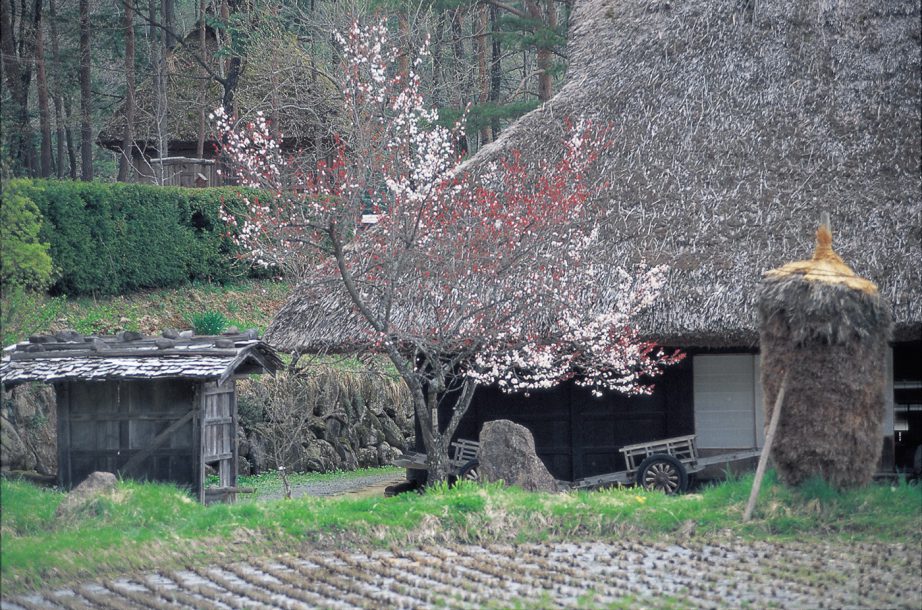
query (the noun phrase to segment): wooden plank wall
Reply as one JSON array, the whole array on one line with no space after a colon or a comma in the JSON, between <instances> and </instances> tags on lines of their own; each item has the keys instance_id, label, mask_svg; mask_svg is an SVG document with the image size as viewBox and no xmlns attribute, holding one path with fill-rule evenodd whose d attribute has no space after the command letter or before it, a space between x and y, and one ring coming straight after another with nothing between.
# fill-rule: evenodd
<instances>
[{"instance_id":1,"label":"wooden plank wall","mask_svg":"<svg viewBox=\"0 0 922 610\"><path fill-rule=\"evenodd\" d=\"M212 382L204 383L202 390L202 402L203 416L201 425L202 441L201 459L203 463L212 465L218 472L220 488L235 488L238 458L236 438L237 410L234 380L230 380L222 385Z\"/></svg>"},{"instance_id":2,"label":"wooden plank wall","mask_svg":"<svg viewBox=\"0 0 922 610\"><path fill-rule=\"evenodd\" d=\"M117 472L137 453L147 448L155 437L195 407L195 383L190 380L163 380L87 382L72 382L58 386L60 484L65 488L72 488L93 471ZM143 480L171 481L196 487L198 482L193 462L193 433L194 422L190 420L173 433L166 442L151 452L132 472L132 477Z\"/></svg>"}]
</instances>

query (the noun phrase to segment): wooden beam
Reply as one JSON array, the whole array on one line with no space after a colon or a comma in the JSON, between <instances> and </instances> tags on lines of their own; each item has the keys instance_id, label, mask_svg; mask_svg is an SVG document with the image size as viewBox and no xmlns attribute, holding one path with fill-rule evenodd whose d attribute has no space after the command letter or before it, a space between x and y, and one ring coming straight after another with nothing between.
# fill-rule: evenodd
<instances>
[{"instance_id":1,"label":"wooden beam","mask_svg":"<svg viewBox=\"0 0 922 610\"><path fill-rule=\"evenodd\" d=\"M145 459L148 457L174 433L181 427L192 419L197 409L194 408L187 413L156 436L147 447L139 451L132 456L118 472L122 475L127 475Z\"/></svg>"},{"instance_id":2,"label":"wooden beam","mask_svg":"<svg viewBox=\"0 0 922 610\"><path fill-rule=\"evenodd\" d=\"M743 517L743 522L748 522L752 515L761 486L762 481L780 417L780 413L784 398L788 377L787 370L783 376L782 380L774 406L773 411L762 452L758 464L751 492Z\"/></svg>"}]
</instances>

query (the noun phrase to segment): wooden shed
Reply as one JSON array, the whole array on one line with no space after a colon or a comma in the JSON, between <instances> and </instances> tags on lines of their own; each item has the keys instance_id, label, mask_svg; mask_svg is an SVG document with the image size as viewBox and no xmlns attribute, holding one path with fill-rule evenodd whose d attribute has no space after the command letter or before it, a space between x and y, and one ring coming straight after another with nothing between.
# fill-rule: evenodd
<instances>
[{"instance_id":1,"label":"wooden shed","mask_svg":"<svg viewBox=\"0 0 922 610\"><path fill-rule=\"evenodd\" d=\"M255 331L218 336L203 336L165 331L163 337L144 337L137 333L125 332L113 337L85 337L71 330L51 336L36 336L4 350L0 373L4 387L27 382L45 382L55 386L57 403L58 483L64 490L74 487L94 471L105 471L140 480L168 481L190 488L202 502L234 499L238 457L236 440L237 408L235 377L242 375L276 371L282 363L271 347L259 340ZM206 464L214 468L220 479L217 487L205 485Z\"/></svg>"}]
</instances>

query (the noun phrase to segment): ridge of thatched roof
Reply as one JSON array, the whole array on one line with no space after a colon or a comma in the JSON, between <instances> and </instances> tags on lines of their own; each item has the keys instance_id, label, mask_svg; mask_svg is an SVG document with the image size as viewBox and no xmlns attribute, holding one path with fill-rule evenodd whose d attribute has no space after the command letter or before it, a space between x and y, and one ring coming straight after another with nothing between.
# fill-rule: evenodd
<instances>
[{"instance_id":1,"label":"ridge of thatched roof","mask_svg":"<svg viewBox=\"0 0 922 610\"><path fill-rule=\"evenodd\" d=\"M922 328L922 148L920 65L920 5L918 0L856 0L846 3L788 0L689 2L585 0L575 2L571 23L568 81L550 102L517 120L492 144L483 148L465 167L473 173L517 149L525 160L559 157L566 120L586 119L611 127L611 145L601 153L597 177L608 184L605 195L614 218L605 229L606 255L615 265L643 260L672 268L662 297L640 322L645 333L664 342L687 346L755 346L758 342L755 297L761 274L811 250L812 234L822 211L829 213L836 231L837 251L862 276L876 283L892 309L896 338L918 337ZM296 290L269 330L266 338L286 350L361 344L363 327L347 309L333 309L333 293L315 300Z\"/></svg>"},{"instance_id":2,"label":"ridge of thatched roof","mask_svg":"<svg viewBox=\"0 0 922 610\"><path fill-rule=\"evenodd\" d=\"M254 47L244 59L234 101L239 116L245 116L261 110L268 118L276 108L281 133L285 141L296 142L328 136L336 117L338 105L337 94L329 82L313 74L311 61L294 40L279 40L272 48ZM166 65L168 100L168 124L166 129L172 146L194 147L198 140L200 109L205 108L206 115L222 104L223 89L196 60L194 54L200 53L198 29L194 28L183 41L168 53ZM153 78L149 77L141 82L135 92L135 140L141 149L154 147L158 139L154 107ZM97 140L102 146L114 149L121 147L125 122L124 108L120 107L99 132ZM214 29L206 27L206 57L216 57L219 47ZM208 141L213 142L213 125L209 124L206 132Z\"/></svg>"}]
</instances>

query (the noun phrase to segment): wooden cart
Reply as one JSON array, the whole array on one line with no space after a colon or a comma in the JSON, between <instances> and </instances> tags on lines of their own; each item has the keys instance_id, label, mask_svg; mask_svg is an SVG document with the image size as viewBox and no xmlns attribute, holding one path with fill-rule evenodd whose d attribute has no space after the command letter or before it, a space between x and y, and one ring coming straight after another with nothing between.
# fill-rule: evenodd
<instances>
[{"instance_id":1,"label":"wooden cart","mask_svg":"<svg viewBox=\"0 0 922 610\"><path fill-rule=\"evenodd\" d=\"M452 442L449 449L451 469L449 476L450 480L462 479L475 481L479 480L478 468L479 464L478 458L480 446L479 442L465 439L460 439ZM415 470L427 470L427 454L419 452L407 452L390 462L395 466Z\"/></svg>"},{"instance_id":2,"label":"wooden cart","mask_svg":"<svg viewBox=\"0 0 922 610\"><path fill-rule=\"evenodd\" d=\"M753 449L704 457L699 455L696 443L696 435L688 435L626 446L620 449L625 458L627 470L586 477L573 482L561 482L562 486L574 489L591 489L616 485L639 485L649 490L659 490L669 494L683 493L687 489L690 475L701 471L709 466L757 457L762 453L759 449ZM451 443L450 449L451 477L457 479L478 480L479 452L480 444L475 441L460 439ZM426 470L426 453L411 452L402 455L392 462L396 466L411 469Z\"/></svg>"},{"instance_id":3,"label":"wooden cart","mask_svg":"<svg viewBox=\"0 0 922 610\"><path fill-rule=\"evenodd\" d=\"M576 481L570 487L574 489L589 489L614 485L637 484L649 490L659 490L669 494L683 493L687 488L689 475L703 470L708 466L757 457L762 453L759 449L753 449L704 457L699 456L696 444L696 435L689 435L625 446L619 450L624 454L627 470L583 478Z\"/></svg>"}]
</instances>

